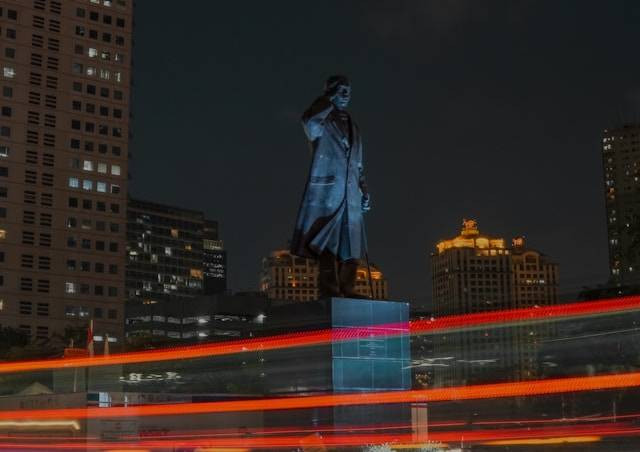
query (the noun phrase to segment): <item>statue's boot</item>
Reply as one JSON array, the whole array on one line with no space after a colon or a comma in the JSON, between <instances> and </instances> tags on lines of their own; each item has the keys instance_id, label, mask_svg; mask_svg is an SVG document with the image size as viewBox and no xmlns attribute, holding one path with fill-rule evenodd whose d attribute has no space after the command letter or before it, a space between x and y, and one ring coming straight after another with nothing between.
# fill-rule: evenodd
<instances>
[{"instance_id":1,"label":"statue's boot","mask_svg":"<svg viewBox=\"0 0 640 452\"><path fill-rule=\"evenodd\" d=\"M319 257L319 269L318 280L319 298L325 298L338 297L342 294L340 294L338 278L337 259L332 253L325 251Z\"/></svg>"},{"instance_id":2,"label":"statue's boot","mask_svg":"<svg viewBox=\"0 0 640 452\"><path fill-rule=\"evenodd\" d=\"M354 259L351 259L340 263L340 269L339 273L340 281L340 287L342 296L346 298L367 299L367 296L357 293L355 289L357 277L358 261Z\"/></svg>"}]
</instances>

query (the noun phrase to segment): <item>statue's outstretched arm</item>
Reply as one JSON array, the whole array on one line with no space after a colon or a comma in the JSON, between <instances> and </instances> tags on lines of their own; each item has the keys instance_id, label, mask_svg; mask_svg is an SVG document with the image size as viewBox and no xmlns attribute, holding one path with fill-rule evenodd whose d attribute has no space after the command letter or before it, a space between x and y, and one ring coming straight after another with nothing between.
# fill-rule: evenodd
<instances>
[{"instance_id":1,"label":"statue's outstretched arm","mask_svg":"<svg viewBox=\"0 0 640 452\"><path fill-rule=\"evenodd\" d=\"M334 108L333 104L329 98L325 96L321 96L313 102L313 103L304 113L302 117L302 122L304 130L309 140L313 141L324 134L325 120Z\"/></svg>"}]
</instances>

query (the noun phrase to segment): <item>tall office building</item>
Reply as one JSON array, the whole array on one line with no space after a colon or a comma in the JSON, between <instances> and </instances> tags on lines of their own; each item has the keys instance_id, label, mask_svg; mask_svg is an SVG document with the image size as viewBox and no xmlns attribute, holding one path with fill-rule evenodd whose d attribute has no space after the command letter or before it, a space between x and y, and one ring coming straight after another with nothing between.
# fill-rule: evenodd
<instances>
[{"instance_id":1,"label":"tall office building","mask_svg":"<svg viewBox=\"0 0 640 452\"><path fill-rule=\"evenodd\" d=\"M84 326L92 319L97 340L108 334L111 341L120 342L123 335L125 230L130 126L130 103L133 0L2 0L0 4L1 57L0 176L0 279L3 285L0 303L0 325L18 328L33 338L49 338L54 333L62 334L66 326Z\"/></svg>"},{"instance_id":2,"label":"tall office building","mask_svg":"<svg viewBox=\"0 0 640 452\"><path fill-rule=\"evenodd\" d=\"M638 285L640 281L640 124L629 124L621 127L604 130L602 141L602 154L604 179L605 201L607 221L610 277L613 283L617 285Z\"/></svg>"},{"instance_id":3,"label":"tall office building","mask_svg":"<svg viewBox=\"0 0 640 452\"><path fill-rule=\"evenodd\" d=\"M481 235L475 220L464 220L461 234L451 239L439 241L431 258L434 315L438 317L449 315L463 315L491 311L550 305L557 303L558 265L538 251L525 247L524 239L520 237L513 239L511 246L507 246L504 238ZM553 333L547 325L534 326L476 329L437 337L434 347L436 351L457 358L457 364L452 364L437 371L440 381L454 381L462 383L489 381L493 378L516 380L533 377L537 367L536 358L540 338Z\"/></svg>"},{"instance_id":4,"label":"tall office building","mask_svg":"<svg viewBox=\"0 0 640 452\"><path fill-rule=\"evenodd\" d=\"M276 250L262 260L262 270L260 278L260 287L262 292L266 294L269 299L273 299L297 301L310 301L318 299L318 264L316 260L293 256L288 250ZM371 283L373 287L374 299L388 299L388 283L380 269L376 265L371 265ZM369 297L371 293L368 272L368 268L364 265L358 267L355 291L360 295Z\"/></svg>"},{"instance_id":5,"label":"tall office building","mask_svg":"<svg viewBox=\"0 0 640 452\"><path fill-rule=\"evenodd\" d=\"M150 327L155 318L174 319L173 323L182 324L183 317L193 317L194 308L188 305L202 295L223 292L226 286L226 272L223 243L218 239L218 222L206 220L203 212L130 198L128 203L126 284L127 292L127 335L146 334L163 335L182 331L179 327L174 330ZM184 311L184 316L176 314Z\"/></svg>"}]
</instances>

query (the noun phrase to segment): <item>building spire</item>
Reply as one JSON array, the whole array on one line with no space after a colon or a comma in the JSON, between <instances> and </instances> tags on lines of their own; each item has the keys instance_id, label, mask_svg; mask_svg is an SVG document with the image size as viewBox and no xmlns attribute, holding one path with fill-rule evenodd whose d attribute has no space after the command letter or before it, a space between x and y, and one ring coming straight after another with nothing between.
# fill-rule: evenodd
<instances>
[{"instance_id":1,"label":"building spire","mask_svg":"<svg viewBox=\"0 0 640 452\"><path fill-rule=\"evenodd\" d=\"M477 221L472 219L463 219L463 227L461 231L461 235L466 237L468 236L479 235L479 231L477 225Z\"/></svg>"}]
</instances>

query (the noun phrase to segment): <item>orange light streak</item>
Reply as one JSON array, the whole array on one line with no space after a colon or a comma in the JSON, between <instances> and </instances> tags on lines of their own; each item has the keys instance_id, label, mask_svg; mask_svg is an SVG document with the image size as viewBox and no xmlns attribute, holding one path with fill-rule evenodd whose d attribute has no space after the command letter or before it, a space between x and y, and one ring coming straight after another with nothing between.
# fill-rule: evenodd
<instances>
[{"instance_id":1,"label":"orange light streak","mask_svg":"<svg viewBox=\"0 0 640 452\"><path fill-rule=\"evenodd\" d=\"M483 443L485 445L499 446L510 445L550 445L596 442L601 441L602 437L600 436L579 436L575 437L546 438L542 439L524 439L491 441Z\"/></svg>"},{"instance_id":2,"label":"orange light streak","mask_svg":"<svg viewBox=\"0 0 640 452\"><path fill-rule=\"evenodd\" d=\"M592 426L528 429L467 430L451 432L438 432L429 434L429 441L450 443L463 441L467 443L502 441L523 441L537 439L543 444L547 441L560 444L563 439L567 442L592 442L596 437L615 436L637 436L640 432L638 427L625 424L602 424L597 426ZM63 443L48 443L47 449L111 449L126 450L132 448L145 448L149 449L164 448L227 447L266 448L293 447L304 444L308 436L256 437L241 437L232 438L213 438L190 440L146 440L130 442L90 442L85 444ZM350 446L370 444L415 444L410 433L392 434L318 435L314 440L314 445L335 446ZM37 448L38 444L18 443L2 443L0 448L17 449Z\"/></svg>"},{"instance_id":3,"label":"orange light streak","mask_svg":"<svg viewBox=\"0 0 640 452\"><path fill-rule=\"evenodd\" d=\"M624 388L640 386L640 372L599 376L563 378L518 382L487 384L433 389L310 396L194 403L148 405L99 408L95 407L79 408L8 411L0 411L0 420L74 419L178 415L254 411L266 411L341 406L423 402L433 402L471 400L524 396L530 396Z\"/></svg>"},{"instance_id":4,"label":"orange light streak","mask_svg":"<svg viewBox=\"0 0 640 452\"><path fill-rule=\"evenodd\" d=\"M271 435L325 433L333 434L337 433L395 431L409 430L414 426L410 424L397 424L377 425L365 425L338 427L327 425L323 426L295 427L267 427L259 429L255 428L243 430L242 434L261 435ZM574 425L600 423L607 421L640 418L640 413L613 416L583 417L544 419L513 419L478 421L472 421L473 426L496 426L517 425L521 426L546 424L551 425ZM238 436L238 429L207 429L205 430L195 430L183 431L175 430L170 434L156 434L150 433L142 435L145 439L164 439L197 438L229 436ZM470 426L469 421L451 421L429 422L429 429ZM138 435L120 436L120 439L128 440L137 439Z\"/></svg>"},{"instance_id":5,"label":"orange light streak","mask_svg":"<svg viewBox=\"0 0 640 452\"><path fill-rule=\"evenodd\" d=\"M640 296L630 296L624 297L586 302L582 302L550 306L546 306L509 310L502 310L463 315L441 317L433 320L419 320L411 322L411 333L437 332L495 324L504 326L513 323L530 321L557 320L580 316L591 316L609 313L613 314L640 309Z\"/></svg>"},{"instance_id":6,"label":"orange light streak","mask_svg":"<svg viewBox=\"0 0 640 452\"><path fill-rule=\"evenodd\" d=\"M406 329L406 325L397 324L374 325L373 327L330 329L232 341L146 351L79 358L60 358L43 360L0 363L0 374L6 373L68 368L116 365L209 357L296 347L316 346L341 341L353 340L359 337L388 336L400 333L398 329ZM489 312L455 316L442 317L434 320L420 320L411 322L409 331L413 334L435 333L452 330L497 324L504 325L518 322L567 319L565 318L640 310L640 295L603 300L543 307Z\"/></svg>"}]
</instances>

